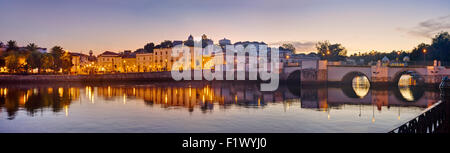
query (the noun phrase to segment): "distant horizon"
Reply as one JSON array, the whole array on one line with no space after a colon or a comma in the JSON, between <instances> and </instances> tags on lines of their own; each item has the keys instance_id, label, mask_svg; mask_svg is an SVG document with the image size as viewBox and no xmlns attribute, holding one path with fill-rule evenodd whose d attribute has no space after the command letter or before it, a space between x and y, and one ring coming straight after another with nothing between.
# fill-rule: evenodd
<instances>
[{"instance_id":1,"label":"distant horizon","mask_svg":"<svg viewBox=\"0 0 450 153\"><path fill-rule=\"evenodd\" d=\"M431 0L427 1L413 0L395 0L365 1L351 0L347 1L329 0L314 1L310 0L262 0L258 1L248 0L211 0L207 1L199 0L191 0L187 1L175 0L158 1L136 0L125 1L115 0L86 0L70 1L48 0L37 1L28 0L0 1L0 41L5 43L9 40L16 40L19 46L25 46L30 43L36 43L39 47L50 48L57 45L72 52L88 53L90 49L97 55L105 51L120 52L126 50L135 50L141 48L147 43L152 42L156 45L165 40L186 40L191 33L195 38L205 34L216 43L221 39L226 38L234 43L240 41L261 41L271 45L281 45L285 43L293 43L299 53L306 53L315 52L314 45L319 41L328 41L341 44L348 50L348 55L373 51L388 52L395 50L410 51L420 43L430 43L433 36L442 31L450 31L450 0Z\"/></svg>"}]
</instances>

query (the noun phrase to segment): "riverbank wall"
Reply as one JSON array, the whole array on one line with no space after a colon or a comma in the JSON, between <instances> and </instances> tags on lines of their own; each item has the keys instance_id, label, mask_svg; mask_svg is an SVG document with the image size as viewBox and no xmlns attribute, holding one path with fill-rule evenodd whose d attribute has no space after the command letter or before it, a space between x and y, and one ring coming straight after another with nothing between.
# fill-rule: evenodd
<instances>
[{"instance_id":1,"label":"riverbank wall","mask_svg":"<svg viewBox=\"0 0 450 153\"><path fill-rule=\"evenodd\" d=\"M105 74L83 75L0 75L0 83L46 83L63 82L67 83L74 82L84 83L95 82L136 82L168 82L175 81L172 77L172 75L170 71L167 72L155 72L133 73L127 73ZM290 80L286 79L289 77L280 77L280 84L289 84L293 85L296 84L304 86L339 86L343 84L342 82L331 81L311 79L305 80L302 77L301 81L295 81L301 79ZM370 87L379 87L390 86L396 83L388 82L372 82ZM245 80L241 80L235 79L231 81L238 82L266 82L259 80L250 80L247 71L246 75ZM436 87L440 84L425 84L428 86L432 87ZM197 72L192 71L191 76L191 80L195 80L193 75ZM237 78L237 73L235 73L235 78ZM224 73L224 79L227 75Z\"/></svg>"}]
</instances>

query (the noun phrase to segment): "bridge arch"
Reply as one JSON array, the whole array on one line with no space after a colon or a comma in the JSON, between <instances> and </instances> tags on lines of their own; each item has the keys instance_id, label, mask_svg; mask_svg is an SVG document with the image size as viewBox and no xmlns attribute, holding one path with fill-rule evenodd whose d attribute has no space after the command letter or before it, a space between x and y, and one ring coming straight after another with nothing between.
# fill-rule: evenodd
<instances>
[{"instance_id":1,"label":"bridge arch","mask_svg":"<svg viewBox=\"0 0 450 153\"><path fill-rule=\"evenodd\" d=\"M363 72L355 71L351 71L344 75L341 81L341 84L346 85L350 85L351 87L353 79L358 76L362 76L366 77L369 81L370 82L371 82L370 78L364 73Z\"/></svg>"},{"instance_id":2,"label":"bridge arch","mask_svg":"<svg viewBox=\"0 0 450 153\"><path fill-rule=\"evenodd\" d=\"M398 87L395 87L394 92L393 92L396 98L401 101L405 102L409 102L409 103L418 101L420 99L424 96L425 90L423 87L418 86L400 87L396 86Z\"/></svg>"},{"instance_id":3,"label":"bridge arch","mask_svg":"<svg viewBox=\"0 0 450 153\"><path fill-rule=\"evenodd\" d=\"M394 77L392 78L393 80L391 81L395 84L393 85L398 85L399 82L401 77L406 74L411 76L418 81L416 85L423 85L425 83L424 76L425 75L423 75L418 72L414 70L408 69L403 69L395 73Z\"/></svg>"},{"instance_id":4,"label":"bridge arch","mask_svg":"<svg viewBox=\"0 0 450 153\"><path fill-rule=\"evenodd\" d=\"M301 84L301 70L295 70L288 74L288 76L286 80L290 83L288 84L294 85L296 85L300 86Z\"/></svg>"}]
</instances>

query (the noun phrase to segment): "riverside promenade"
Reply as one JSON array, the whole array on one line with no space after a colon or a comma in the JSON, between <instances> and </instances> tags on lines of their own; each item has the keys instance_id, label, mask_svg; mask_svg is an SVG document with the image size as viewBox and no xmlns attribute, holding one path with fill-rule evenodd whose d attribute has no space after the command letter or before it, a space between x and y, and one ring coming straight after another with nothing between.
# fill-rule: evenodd
<instances>
[{"instance_id":1,"label":"riverside promenade","mask_svg":"<svg viewBox=\"0 0 450 153\"><path fill-rule=\"evenodd\" d=\"M173 81L171 76L171 72L149 72L147 73L128 73L106 74L82 75L0 75L0 83L25 83L38 82L36 83L45 82L99 82L122 81Z\"/></svg>"},{"instance_id":2,"label":"riverside promenade","mask_svg":"<svg viewBox=\"0 0 450 153\"><path fill-rule=\"evenodd\" d=\"M34 83L57 82L103 82L136 81L150 81L148 82L157 81L176 81L172 77L171 71L166 71L164 72L151 72L129 73L125 73L103 74L81 75L34 75L36 74L28 75L0 75L0 83ZM235 72L233 81L261 81L259 80L249 80L249 72L245 72L245 80L236 79L239 72ZM195 80L193 75L196 73L202 74L202 72L195 71L191 71L191 80ZM223 75L225 81L226 77L225 71ZM280 78L280 81L286 80L286 78ZM205 80L202 75L203 80Z\"/></svg>"}]
</instances>

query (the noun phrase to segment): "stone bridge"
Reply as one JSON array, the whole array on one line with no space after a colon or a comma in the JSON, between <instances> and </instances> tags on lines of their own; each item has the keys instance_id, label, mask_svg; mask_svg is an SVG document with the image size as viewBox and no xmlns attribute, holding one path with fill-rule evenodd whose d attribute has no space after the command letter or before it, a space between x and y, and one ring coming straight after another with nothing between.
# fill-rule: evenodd
<instances>
[{"instance_id":1,"label":"stone bridge","mask_svg":"<svg viewBox=\"0 0 450 153\"><path fill-rule=\"evenodd\" d=\"M284 67L280 77L281 80L300 81L303 83L314 82L327 82L344 84L349 83L357 76L366 76L370 83L381 84L390 84L394 83L397 84L401 76L405 74L409 74L415 77L419 82L417 83L436 84L441 81L442 77L450 75L450 69L439 65L437 61L431 66L393 66L383 65L380 63L372 66L344 65L329 65L326 60L316 61L309 60L307 61L302 61L301 65L296 67Z\"/></svg>"}]
</instances>

